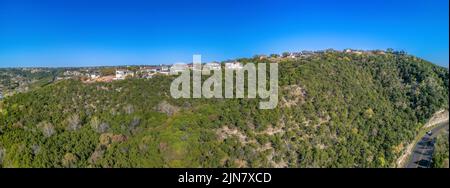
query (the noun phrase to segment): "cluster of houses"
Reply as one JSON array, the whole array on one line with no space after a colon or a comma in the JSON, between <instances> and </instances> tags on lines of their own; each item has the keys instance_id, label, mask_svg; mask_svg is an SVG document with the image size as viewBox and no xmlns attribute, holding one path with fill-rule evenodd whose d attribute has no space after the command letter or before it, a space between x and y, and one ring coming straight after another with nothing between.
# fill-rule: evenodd
<instances>
[{"instance_id":1,"label":"cluster of houses","mask_svg":"<svg viewBox=\"0 0 450 188\"><path fill-rule=\"evenodd\" d=\"M92 79L96 79L100 77L101 73L95 70L91 70L85 69L87 70L67 70L63 72L62 76L58 77L57 76L57 80L64 79L69 79L73 77L87 77Z\"/></svg>"},{"instance_id":2,"label":"cluster of houses","mask_svg":"<svg viewBox=\"0 0 450 188\"><path fill-rule=\"evenodd\" d=\"M168 75L169 73L169 66L162 65L160 66L148 66L138 67L140 68L136 71L134 71L126 69L116 69L115 74L114 80L123 80L127 78L135 77L144 78L152 78L155 74Z\"/></svg>"},{"instance_id":3,"label":"cluster of houses","mask_svg":"<svg viewBox=\"0 0 450 188\"><path fill-rule=\"evenodd\" d=\"M364 54L375 54L382 55L386 54L386 52L382 50L360 50L348 49L344 49L343 53L344 51L344 53L359 54L357 55Z\"/></svg>"},{"instance_id":4,"label":"cluster of houses","mask_svg":"<svg viewBox=\"0 0 450 188\"><path fill-rule=\"evenodd\" d=\"M280 55L281 54L271 54L270 56L264 55L257 55L253 58L257 58L261 60L264 59L277 59L290 58L294 58L309 57L313 55L322 53L326 52L324 50L314 51L302 50L304 51L296 52L285 52Z\"/></svg>"},{"instance_id":5,"label":"cluster of houses","mask_svg":"<svg viewBox=\"0 0 450 188\"><path fill-rule=\"evenodd\" d=\"M64 77L59 79L69 78L74 76L87 78L92 81L117 80L122 80L133 77L138 78L152 78L155 74L164 75L169 75L171 71L176 73L183 71L187 69L194 70L198 69L199 67L195 66L191 63L192 64L186 64L178 63L170 66L166 65L152 66L142 66L136 69L136 67L130 68L119 68L115 70L115 75L112 75L107 78L101 75L96 68L83 70L67 70L63 73ZM298 52L287 52L280 54L273 54L269 56L263 55L258 55L253 58L266 59L272 59L277 60L277 59L310 57L311 56L331 52L335 52L351 54L381 54L390 53L389 51L377 50L372 50L366 51L362 50L346 49L340 51L332 49L325 49L327 50L309 51L306 50ZM226 69L230 69L237 70L243 68L243 64L237 61L227 61L223 63L214 62L201 65L202 70L221 70L223 66Z\"/></svg>"},{"instance_id":6,"label":"cluster of houses","mask_svg":"<svg viewBox=\"0 0 450 188\"><path fill-rule=\"evenodd\" d=\"M383 50L365 50L345 49L341 51L339 50L329 49L325 49L327 50L323 50L311 51L305 50L298 52L285 52L280 55L281 54L271 54L270 56L264 55L257 55L253 58L261 59L259 60L266 59L275 59L273 60L279 59L292 58L290 59L301 58L306 58L311 56L316 55L333 52L338 53L357 54L357 55L364 54L369 54L369 55L373 54L382 55L387 53L389 53ZM392 53L396 54L400 54L403 52L392 52Z\"/></svg>"},{"instance_id":7,"label":"cluster of houses","mask_svg":"<svg viewBox=\"0 0 450 188\"><path fill-rule=\"evenodd\" d=\"M190 64L177 63L169 67L164 65L158 66L148 66L140 67L137 71L133 71L126 69L116 69L114 80L123 80L127 78L135 77L142 78L152 78L155 74L165 75L169 75L171 71L175 73L181 72L185 70L195 70L199 67L194 66L192 63ZM205 70L222 70L222 64L220 63L213 62L211 63L203 64L201 68ZM231 69L235 70L244 68L242 64L236 61L231 62L224 62L224 69Z\"/></svg>"}]
</instances>

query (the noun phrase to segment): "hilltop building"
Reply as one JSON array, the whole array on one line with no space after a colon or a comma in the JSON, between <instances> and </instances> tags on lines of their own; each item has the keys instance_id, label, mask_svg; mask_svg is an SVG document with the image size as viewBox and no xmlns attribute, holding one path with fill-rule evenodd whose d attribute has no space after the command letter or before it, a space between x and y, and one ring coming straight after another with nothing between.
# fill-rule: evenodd
<instances>
[{"instance_id":1,"label":"hilltop building","mask_svg":"<svg viewBox=\"0 0 450 188\"><path fill-rule=\"evenodd\" d=\"M127 78L128 77L132 77L134 76L134 72L132 71L131 71L124 69L118 69L120 70L116 70L115 80L123 80Z\"/></svg>"},{"instance_id":2,"label":"hilltop building","mask_svg":"<svg viewBox=\"0 0 450 188\"><path fill-rule=\"evenodd\" d=\"M177 73L182 72L189 69L188 65L187 65L183 63L178 63L174 64L174 65L170 67L170 72L173 73Z\"/></svg>"},{"instance_id":3,"label":"hilltop building","mask_svg":"<svg viewBox=\"0 0 450 188\"><path fill-rule=\"evenodd\" d=\"M243 67L243 66L240 62L234 61L236 62L229 62L225 63L225 68L228 69L242 69Z\"/></svg>"},{"instance_id":4,"label":"hilltop building","mask_svg":"<svg viewBox=\"0 0 450 188\"><path fill-rule=\"evenodd\" d=\"M221 64L217 63L213 63L215 62L211 63L208 63L203 66L203 70L221 70Z\"/></svg>"}]
</instances>

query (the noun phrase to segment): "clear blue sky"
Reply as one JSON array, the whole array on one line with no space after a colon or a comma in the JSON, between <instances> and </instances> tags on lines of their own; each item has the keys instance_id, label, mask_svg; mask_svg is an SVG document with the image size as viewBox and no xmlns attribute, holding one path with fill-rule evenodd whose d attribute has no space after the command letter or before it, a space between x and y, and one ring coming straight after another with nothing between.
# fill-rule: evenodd
<instances>
[{"instance_id":1,"label":"clear blue sky","mask_svg":"<svg viewBox=\"0 0 450 188\"><path fill-rule=\"evenodd\" d=\"M256 54L280 53L284 51L314 50L329 48L383 49L390 48L406 51L442 66L448 67L449 57L449 0L392 0L362 1L340 0L331 1L317 0L312 1L224 0L164 0L159 1L129 0L118 1L106 0L0 0L0 67L23 66L85 66L131 64L153 64L183 62L189 62L194 54L203 54L203 61L223 60L241 57L250 57Z\"/></svg>"}]
</instances>

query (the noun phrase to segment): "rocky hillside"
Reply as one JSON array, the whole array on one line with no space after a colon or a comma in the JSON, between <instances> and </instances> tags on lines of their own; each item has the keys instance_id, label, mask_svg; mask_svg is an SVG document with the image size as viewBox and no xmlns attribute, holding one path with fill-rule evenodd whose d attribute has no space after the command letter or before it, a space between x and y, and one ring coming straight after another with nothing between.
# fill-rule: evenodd
<instances>
[{"instance_id":1,"label":"rocky hillside","mask_svg":"<svg viewBox=\"0 0 450 188\"><path fill-rule=\"evenodd\" d=\"M74 80L63 80L32 91L5 98L0 104L0 163L2 167L393 167L397 158L417 133L418 129L436 112L442 109L448 109L449 69L440 67L410 55L389 53L383 54L356 54L331 51L300 58L258 58L238 59L243 63L264 63L273 61L279 63L279 103L275 110L258 110L259 99L172 99L168 93L172 77L160 76L149 79L130 79L108 83L84 83Z\"/></svg>"}]
</instances>

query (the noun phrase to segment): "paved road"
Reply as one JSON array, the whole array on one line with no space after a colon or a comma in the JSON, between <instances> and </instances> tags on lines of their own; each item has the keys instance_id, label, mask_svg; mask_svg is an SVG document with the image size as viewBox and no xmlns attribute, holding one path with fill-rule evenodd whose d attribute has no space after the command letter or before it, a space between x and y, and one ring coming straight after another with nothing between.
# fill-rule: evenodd
<instances>
[{"instance_id":1,"label":"paved road","mask_svg":"<svg viewBox=\"0 0 450 188\"><path fill-rule=\"evenodd\" d=\"M431 164L432 155L434 151L434 145L436 137L444 131L448 134L449 128L449 122L445 122L432 129L432 134L430 135L427 134L423 136L419 142L414 146L413 152L411 157L410 160L406 166L406 168L428 168L432 165Z\"/></svg>"}]
</instances>

